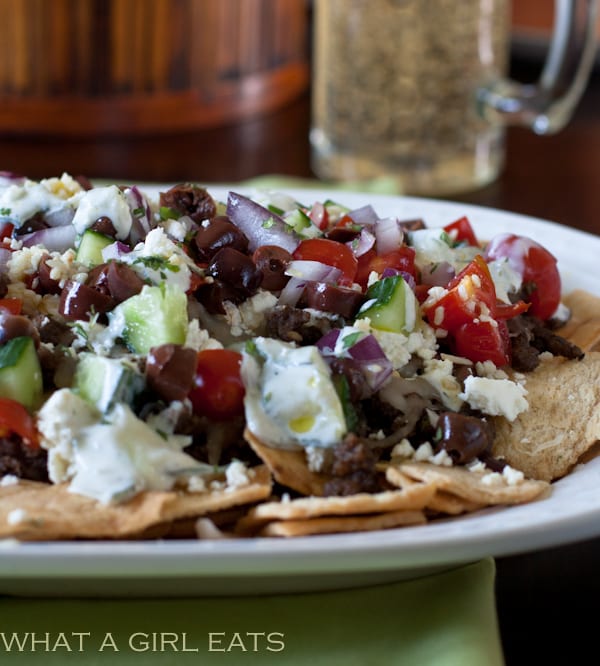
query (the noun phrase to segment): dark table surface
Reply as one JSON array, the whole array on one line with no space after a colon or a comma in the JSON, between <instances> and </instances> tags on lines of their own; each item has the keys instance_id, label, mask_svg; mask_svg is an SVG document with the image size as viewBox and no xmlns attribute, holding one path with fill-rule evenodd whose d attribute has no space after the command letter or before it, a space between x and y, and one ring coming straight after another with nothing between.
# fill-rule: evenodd
<instances>
[{"instance_id":1,"label":"dark table surface","mask_svg":"<svg viewBox=\"0 0 600 666\"><path fill-rule=\"evenodd\" d=\"M0 136L0 169L12 170L36 178L58 175L63 171L122 182L143 181L168 182L191 180L198 182L231 182L263 174L284 174L311 178L308 140L309 118L308 94L276 112L232 126L183 134L146 137L124 136L71 139L58 137ZM588 663L584 656L596 651L597 609L600 594L600 538L575 544L497 559L497 605L507 664L569 664ZM499 208L547 219L600 235L600 72L595 73L570 125L556 136L541 137L519 128L508 130L506 167L499 180L488 187L452 198L461 201Z\"/></svg>"}]
</instances>

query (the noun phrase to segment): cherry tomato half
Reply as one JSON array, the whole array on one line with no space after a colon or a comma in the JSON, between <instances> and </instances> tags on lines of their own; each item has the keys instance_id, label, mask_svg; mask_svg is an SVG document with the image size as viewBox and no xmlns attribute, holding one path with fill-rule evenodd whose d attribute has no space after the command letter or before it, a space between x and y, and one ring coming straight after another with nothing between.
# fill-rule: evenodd
<instances>
[{"instance_id":1,"label":"cherry tomato half","mask_svg":"<svg viewBox=\"0 0 600 666\"><path fill-rule=\"evenodd\" d=\"M23 440L25 444L32 448L39 448L38 436L33 419L24 406L20 403L14 400L7 398L0 398L0 436L5 436L10 433L14 433L20 436Z\"/></svg>"},{"instance_id":2,"label":"cherry tomato half","mask_svg":"<svg viewBox=\"0 0 600 666\"><path fill-rule=\"evenodd\" d=\"M415 251L413 247L404 246L383 255L377 255L375 250L369 250L358 258L358 267L355 279L356 282L365 288L370 274L374 272L380 275L384 272L386 268L391 268L408 273L416 279L415 258Z\"/></svg>"},{"instance_id":3,"label":"cherry tomato half","mask_svg":"<svg viewBox=\"0 0 600 666\"><path fill-rule=\"evenodd\" d=\"M477 238L468 218L466 217L462 217L454 222L445 226L444 229L447 232L454 243L466 243L471 246L480 246Z\"/></svg>"},{"instance_id":4,"label":"cherry tomato half","mask_svg":"<svg viewBox=\"0 0 600 666\"><path fill-rule=\"evenodd\" d=\"M436 302L424 309L424 314L430 324L452 332L461 326L470 322L483 313L494 318L494 311L496 300L495 286L486 263L481 255L477 255L446 287L447 293Z\"/></svg>"},{"instance_id":5,"label":"cherry tomato half","mask_svg":"<svg viewBox=\"0 0 600 666\"><path fill-rule=\"evenodd\" d=\"M505 321L481 320L474 320L459 327L453 332L451 344L453 352L474 362L492 361L497 367L501 367L511 362L509 331Z\"/></svg>"},{"instance_id":6,"label":"cherry tomato half","mask_svg":"<svg viewBox=\"0 0 600 666\"><path fill-rule=\"evenodd\" d=\"M194 386L189 395L195 413L205 416L214 421L225 421L243 414L244 386L241 379L240 372L242 357L238 352L225 349L213 349L198 351L196 374L194 382Z\"/></svg>"},{"instance_id":7,"label":"cherry tomato half","mask_svg":"<svg viewBox=\"0 0 600 666\"><path fill-rule=\"evenodd\" d=\"M342 273L339 284L343 286L351 286L354 281L357 270L357 260L354 254L350 248L344 244L332 240L320 238L302 240L293 253L293 258L297 260L308 260L317 261L322 263L339 269Z\"/></svg>"},{"instance_id":8,"label":"cherry tomato half","mask_svg":"<svg viewBox=\"0 0 600 666\"><path fill-rule=\"evenodd\" d=\"M522 297L531 304L529 313L543 320L550 318L556 310L560 302L561 292L561 281L556 258L541 245L529 238L512 234L503 234L492 239L486 250L486 261L506 258L511 268L522 276L523 284Z\"/></svg>"}]
</instances>

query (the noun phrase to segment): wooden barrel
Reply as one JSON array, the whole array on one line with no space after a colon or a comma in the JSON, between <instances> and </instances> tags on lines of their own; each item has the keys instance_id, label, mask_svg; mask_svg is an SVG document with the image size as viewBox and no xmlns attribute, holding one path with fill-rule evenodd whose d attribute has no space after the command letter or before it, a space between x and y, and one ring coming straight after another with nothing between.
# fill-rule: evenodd
<instances>
[{"instance_id":1,"label":"wooden barrel","mask_svg":"<svg viewBox=\"0 0 600 666\"><path fill-rule=\"evenodd\" d=\"M0 0L0 133L35 133L72 135L171 132L223 125L277 109L297 96L309 86L307 2L297 0Z\"/></svg>"}]
</instances>

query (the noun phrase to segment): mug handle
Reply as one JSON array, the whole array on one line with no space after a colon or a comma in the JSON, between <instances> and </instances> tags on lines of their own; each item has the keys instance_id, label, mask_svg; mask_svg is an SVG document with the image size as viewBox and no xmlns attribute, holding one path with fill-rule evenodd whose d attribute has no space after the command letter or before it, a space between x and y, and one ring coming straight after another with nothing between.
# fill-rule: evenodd
<instances>
[{"instance_id":1,"label":"mug handle","mask_svg":"<svg viewBox=\"0 0 600 666\"><path fill-rule=\"evenodd\" d=\"M482 115L492 122L508 125L521 125L531 129L538 134L549 134L557 132L567 124L586 86L589 74L594 62L596 47L596 19L597 0L555 0L555 21L552 39L540 78L535 84L522 84L510 79L502 79L478 90L478 103Z\"/></svg>"}]
</instances>

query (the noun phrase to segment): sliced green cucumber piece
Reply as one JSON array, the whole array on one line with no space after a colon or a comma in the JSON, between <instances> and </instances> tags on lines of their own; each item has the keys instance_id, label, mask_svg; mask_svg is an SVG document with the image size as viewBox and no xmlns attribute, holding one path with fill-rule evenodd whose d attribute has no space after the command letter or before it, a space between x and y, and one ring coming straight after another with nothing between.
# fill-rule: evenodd
<instances>
[{"instance_id":1,"label":"sliced green cucumber piece","mask_svg":"<svg viewBox=\"0 0 600 666\"><path fill-rule=\"evenodd\" d=\"M114 243L114 239L101 233L88 229L83 234L77 252L76 258L78 262L90 267L96 266L105 262L101 251L106 247Z\"/></svg>"},{"instance_id":2,"label":"sliced green cucumber piece","mask_svg":"<svg viewBox=\"0 0 600 666\"><path fill-rule=\"evenodd\" d=\"M368 300L358 313L357 318L369 318L372 327L379 330L407 334L414 330L417 318L418 303L412 289L400 275L380 279L370 287L366 294Z\"/></svg>"},{"instance_id":3,"label":"sliced green cucumber piece","mask_svg":"<svg viewBox=\"0 0 600 666\"><path fill-rule=\"evenodd\" d=\"M140 293L126 300L117 307L123 317L124 325L122 336L130 350L139 354L147 354L152 347L169 343L181 344L185 342L188 326L187 303L187 296L181 289L166 283L156 286L145 285Z\"/></svg>"},{"instance_id":4,"label":"sliced green cucumber piece","mask_svg":"<svg viewBox=\"0 0 600 666\"><path fill-rule=\"evenodd\" d=\"M135 368L118 359L98 356L91 353L83 353L80 357L75 375L73 389L87 402L95 406L100 412L105 413L109 411L118 403L125 403L131 406L136 398L143 390L145 386L144 376Z\"/></svg>"},{"instance_id":5,"label":"sliced green cucumber piece","mask_svg":"<svg viewBox=\"0 0 600 666\"><path fill-rule=\"evenodd\" d=\"M43 391L43 383L41 369L34 342L32 338L23 336L14 338L0 346L0 396L18 401L28 409L33 410L41 403Z\"/></svg>"}]
</instances>

